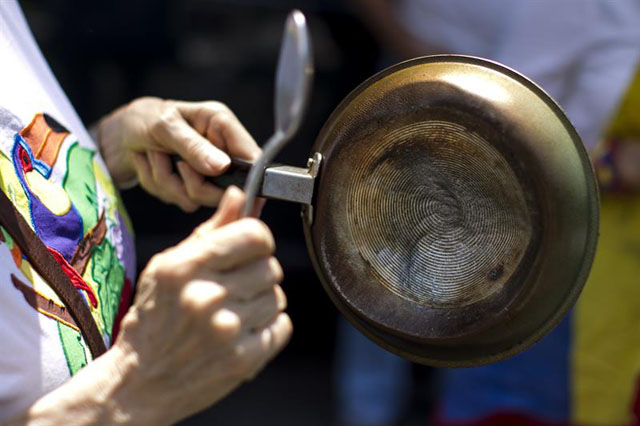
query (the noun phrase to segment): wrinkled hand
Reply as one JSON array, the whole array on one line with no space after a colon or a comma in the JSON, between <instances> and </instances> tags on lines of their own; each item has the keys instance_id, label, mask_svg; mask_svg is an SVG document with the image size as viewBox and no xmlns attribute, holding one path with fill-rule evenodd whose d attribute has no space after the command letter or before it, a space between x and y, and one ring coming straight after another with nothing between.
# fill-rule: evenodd
<instances>
[{"instance_id":1,"label":"wrinkled hand","mask_svg":"<svg viewBox=\"0 0 640 426\"><path fill-rule=\"evenodd\" d=\"M136 100L118 109L101 121L98 130L100 149L114 181L122 187L136 178L145 190L167 203L172 203L189 212L196 210L201 205L216 206L223 194L223 190L204 180L204 176L216 176L222 174L230 164L230 156L253 161L259 156L260 150L254 140L233 113L221 102L186 102L147 97ZM177 163L178 174L174 171L171 160L171 154L178 154L185 160Z\"/></svg>"},{"instance_id":2,"label":"wrinkled hand","mask_svg":"<svg viewBox=\"0 0 640 426\"><path fill-rule=\"evenodd\" d=\"M231 187L226 193L216 214L200 226L185 240L178 245L155 256L140 277L137 297L133 307L123 319L121 331L113 349L124 354L121 368L129 395L138 411L134 416L142 425L150 412L164 412L162 422L171 423L205 408L223 397L243 382L254 377L287 342L292 329L289 317L283 311L287 300L278 284L282 278L282 270L273 255L275 241L264 223L251 218L237 220L244 198L239 188Z\"/></svg>"}]
</instances>

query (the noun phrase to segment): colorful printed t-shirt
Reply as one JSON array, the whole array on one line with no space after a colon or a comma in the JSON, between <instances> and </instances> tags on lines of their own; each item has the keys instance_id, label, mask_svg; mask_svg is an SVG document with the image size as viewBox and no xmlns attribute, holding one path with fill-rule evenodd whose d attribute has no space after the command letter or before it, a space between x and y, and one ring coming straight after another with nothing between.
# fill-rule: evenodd
<instances>
[{"instance_id":1,"label":"colorful printed t-shirt","mask_svg":"<svg viewBox=\"0 0 640 426\"><path fill-rule=\"evenodd\" d=\"M108 348L117 335L119 322L129 306L133 289L135 265L131 225L106 168L92 140L44 60L16 2L2 0L0 4L0 189L5 193L59 263L89 307ZM60 385L90 361L91 355L76 324L54 292L32 267L6 230L0 227L0 420L25 409L39 397Z\"/></svg>"}]
</instances>

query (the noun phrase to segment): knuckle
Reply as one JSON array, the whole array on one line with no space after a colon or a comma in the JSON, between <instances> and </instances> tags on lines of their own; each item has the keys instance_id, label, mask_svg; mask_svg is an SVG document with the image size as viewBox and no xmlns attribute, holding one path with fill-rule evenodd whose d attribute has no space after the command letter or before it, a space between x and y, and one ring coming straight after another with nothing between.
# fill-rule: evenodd
<instances>
[{"instance_id":1,"label":"knuckle","mask_svg":"<svg viewBox=\"0 0 640 426\"><path fill-rule=\"evenodd\" d=\"M166 130L169 125L168 121L168 117L163 113L157 117L153 121L149 127L151 134L156 135L161 135L163 136Z\"/></svg>"},{"instance_id":2,"label":"knuckle","mask_svg":"<svg viewBox=\"0 0 640 426\"><path fill-rule=\"evenodd\" d=\"M277 312L281 312L285 310L287 306L287 299L286 295L282 289L279 285L274 286L275 297L275 301Z\"/></svg>"},{"instance_id":3,"label":"knuckle","mask_svg":"<svg viewBox=\"0 0 640 426\"><path fill-rule=\"evenodd\" d=\"M235 115L228 109L223 109L216 113L211 119L216 123L219 128L223 128L228 126L235 119Z\"/></svg>"},{"instance_id":4,"label":"knuckle","mask_svg":"<svg viewBox=\"0 0 640 426\"><path fill-rule=\"evenodd\" d=\"M215 339L220 342L228 342L233 341L241 334L241 319L238 314L228 309L220 309L213 314L211 318L211 331Z\"/></svg>"},{"instance_id":5,"label":"knuckle","mask_svg":"<svg viewBox=\"0 0 640 426\"><path fill-rule=\"evenodd\" d=\"M188 274L184 267L179 265L174 265L173 262L165 262L162 264L157 266L154 270L154 274L159 281L168 284L176 284L181 282L185 279Z\"/></svg>"},{"instance_id":6,"label":"knuckle","mask_svg":"<svg viewBox=\"0 0 640 426\"><path fill-rule=\"evenodd\" d=\"M206 304L205 302L191 295L189 291L182 290L179 294L179 304L181 315L188 317L193 317L198 315L203 311Z\"/></svg>"},{"instance_id":7,"label":"knuckle","mask_svg":"<svg viewBox=\"0 0 640 426\"><path fill-rule=\"evenodd\" d=\"M194 273L202 268L206 261L202 255L202 251L197 249L196 245L185 240L177 246L169 249L156 256L160 256L154 261L156 273L162 279L175 282L180 283L193 277Z\"/></svg>"},{"instance_id":8,"label":"knuckle","mask_svg":"<svg viewBox=\"0 0 640 426\"><path fill-rule=\"evenodd\" d=\"M154 254L149 260L147 268L154 268L158 266L158 265L162 265L164 261L164 258L169 254L170 250L166 250L166 251Z\"/></svg>"},{"instance_id":9,"label":"knuckle","mask_svg":"<svg viewBox=\"0 0 640 426\"><path fill-rule=\"evenodd\" d=\"M207 134L215 133L223 135L223 137L232 126L237 119L235 115L228 108L224 108L219 110L210 116L207 128Z\"/></svg>"},{"instance_id":10,"label":"knuckle","mask_svg":"<svg viewBox=\"0 0 640 426\"><path fill-rule=\"evenodd\" d=\"M146 269L154 274L158 280L164 281L165 280L171 280L180 276L178 269L172 267L172 261L171 261L173 250L167 250L167 251L154 255L150 260Z\"/></svg>"},{"instance_id":11,"label":"knuckle","mask_svg":"<svg viewBox=\"0 0 640 426\"><path fill-rule=\"evenodd\" d=\"M285 345L293 332L293 324L289 315L285 313L281 313L280 315L282 324L281 327L281 331L283 335L285 338L283 342Z\"/></svg>"},{"instance_id":12,"label":"knuckle","mask_svg":"<svg viewBox=\"0 0 640 426\"><path fill-rule=\"evenodd\" d=\"M278 315L278 317L270 328L271 338L267 350L272 356L283 349L289 341L293 331L293 325L291 319L288 314L283 312Z\"/></svg>"},{"instance_id":13,"label":"knuckle","mask_svg":"<svg viewBox=\"0 0 640 426\"><path fill-rule=\"evenodd\" d=\"M275 283L279 283L283 281L284 275L283 270L278 260L274 257L270 257L268 261L268 276L271 277L271 281Z\"/></svg>"},{"instance_id":14,"label":"knuckle","mask_svg":"<svg viewBox=\"0 0 640 426\"><path fill-rule=\"evenodd\" d=\"M226 111L230 111L230 109L224 102L218 101L206 101L204 104L205 107L210 110L214 112Z\"/></svg>"},{"instance_id":15,"label":"knuckle","mask_svg":"<svg viewBox=\"0 0 640 426\"><path fill-rule=\"evenodd\" d=\"M191 244L187 247L185 247L185 254L179 267L184 268L184 271L190 275L193 275L197 271L201 271L206 268L209 259L208 252L201 248L201 244Z\"/></svg>"},{"instance_id":16,"label":"knuckle","mask_svg":"<svg viewBox=\"0 0 640 426\"><path fill-rule=\"evenodd\" d=\"M179 114L177 108L173 105L169 104L166 106L160 113L152 123L150 127L151 133L158 136L165 136L167 132L172 126Z\"/></svg>"},{"instance_id":17,"label":"knuckle","mask_svg":"<svg viewBox=\"0 0 640 426\"><path fill-rule=\"evenodd\" d=\"M202 281L195 280L189 283L182 288L180 292L179 299L180 306L186 314L199 316L204 313L208 313L212 307L223 302L227 296L227 292L225 288L212 282Z\"/></svg>"},{"instance_id":18,"label":"knuckle","mask_svg":"<svg viewBox=\"0 0 640 426\"><path fill-rule=\"evenodd\" d=\"M255 312L251 312L249 315L249 321L257 325L253 329L258 328L258 324L264 326L265 321L267 320L271 321L275 319L279 312L279 297L274 287L263 293L262 300L255 305Z\"/></svg>"},{"instance_id":19,"label":"knuckle","mask_svg":"<svg viewBox=\"0 0 640 426\"><path fill-rule=\"evenodd\" d=\"M220 245L206 245L202 244L203 246L201 250L201 262L200 267L205 268L209 264L213 265L218 261L227 257L233 253L234 248Z\"/></svg>"},{"instance_id":20,"label":"knuckle","mask_svg":"<svg viewBox=\"0 0 640 426\"><path fill-rule=\"evenodd\" d=\"M168 263L171 258L175 255L175 247L171 247L153 255L148 263L155 265L159 267Z\"/></svg>"}]
</instances>

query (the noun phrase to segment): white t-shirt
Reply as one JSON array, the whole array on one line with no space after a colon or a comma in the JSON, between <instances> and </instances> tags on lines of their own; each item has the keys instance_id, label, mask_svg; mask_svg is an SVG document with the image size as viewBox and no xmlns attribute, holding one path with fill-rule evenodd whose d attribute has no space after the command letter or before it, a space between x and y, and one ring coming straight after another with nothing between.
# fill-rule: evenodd
<instances>
[{"instance_id":1,"label":"white t-shirt","mask_svg":"<svg viewBox=\"0 0 640 426\"><path fill-rule=\"evenodd\" d=\"M0 186L51 252L57 253L67 275L74 275L76 286L88 305L108 347L117 332L119 320L130 304L135 270L134 249L130 222L94 143L60 87L39 50L16 0L0 0ZM91 359L91 355L77 327L57 296L31 267L6 230L0 228L0 421L24 410L38 398L63 383Z\"/></svg>"},{"instance_id":2,"label":"white t-shirt","mask_svg":"<svg viewBox=\"0 0 640 426\"><path fill-rule=\"evenodd\" d=\"M453 53L480 56L500 62L526 75L546 90L562 107L578 131L587 147L593 148L612 115L632 76L640 58L640 0L400 0L397 4L397 18L409 33L428 44L441 49L441 53Z\"/></svg>"}]
</instances>

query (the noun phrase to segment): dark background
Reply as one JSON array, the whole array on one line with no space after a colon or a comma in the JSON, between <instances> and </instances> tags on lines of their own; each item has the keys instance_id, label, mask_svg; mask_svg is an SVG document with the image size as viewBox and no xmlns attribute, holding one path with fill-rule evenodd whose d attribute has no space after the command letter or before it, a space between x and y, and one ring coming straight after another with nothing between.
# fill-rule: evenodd
<instances>
[{"instance_id":1,"label":"dark background","mask_svg":"<svg viewBox=\"0 0 640 426\"><path fill-rule=\"evenodd\" d=\"M195 101L212 99L224 102L231 108L258 142L263 143L273 132L273 80L284 22L291 8L300 8L307 17L314 49L315 77L310 106L300 132L278 158L279 162L300 166L305 165L315 138L330 113L350 90L378 70L382 51L349 5L338 0L115 0L100 2L61 0L27 0L21 2L34 33L53 70L84 122L89 125L115 108L137 97L148 95ZM277 244L277 255L285 271L284 289L289 299L289 313L296 328L291 343L263 373L217 405L189 420L184 424L249 425L327 425L336 423L334 356L337 312L325 294L313 271L303 238L299 206L272 200L264 209L263 220L272 228ZM187 216L177 208L163 204L137 188L122 193L136 230L139 270L153 254L183 239L199 223L213 213L207 208ZM427 386L429 374L426 370L416 369L417 385L412 408L403 424L426 424L428 405L420 386Z\"/></svg>"}]
</instances>

